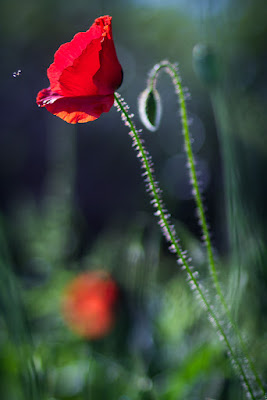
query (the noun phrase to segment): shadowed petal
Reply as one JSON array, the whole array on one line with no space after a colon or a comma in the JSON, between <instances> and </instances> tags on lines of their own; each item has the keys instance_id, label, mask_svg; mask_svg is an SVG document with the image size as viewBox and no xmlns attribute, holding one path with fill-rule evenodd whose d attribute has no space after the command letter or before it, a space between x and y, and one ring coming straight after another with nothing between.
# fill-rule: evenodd
<instances>
[{"instance_id":1,"label":"shadowed petal","mask_svg":"<svg viewBox=\"0 0 267 400\"><path fill-rule=\"evenodd\" d=\"M98 118L104 112L108 112L112 106L114 102L114 94L103 96L95 96L67 97L62 97L55 95L50 95L41 99L42 91L39 97L39 102L40 106L45 107L48 111L64 120L69 123L82 123L92 121Z\"/></svg>"}]
</instances>

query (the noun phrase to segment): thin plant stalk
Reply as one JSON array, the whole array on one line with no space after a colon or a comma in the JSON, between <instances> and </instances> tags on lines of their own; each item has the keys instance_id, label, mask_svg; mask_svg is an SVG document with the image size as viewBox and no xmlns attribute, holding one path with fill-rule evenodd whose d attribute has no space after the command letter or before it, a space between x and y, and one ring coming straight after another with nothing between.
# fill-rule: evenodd
<instances>
[{"instance_id":1,"label":"thin plant stalk","mask_svg":"<svg viewBox=\"0 0 267 400\"><path fill-rule=\"evenodd\" d=\"M244 342L237 326L233 319L223 293L219 282L214 255L212 248L211 240L203 204L196 171L196 166L191 143L185 97L179 74L176 65L167 61L163 61L160 63L155 65L150 74L148 82L148 87L155 88L158 74L161 69L165 70L170 76L173 82L180 106L181 120L183 131L185 147L192 187L193 187L193 193L199 216L199 220L202 231L202 235L207 251L209 263L209 270L217 294L219 299L240 343L244 355L255 377L255 379L264 397L265 393L264 386L248 353Z\"/></svg>"},{"instance_id":2,"label":"thin plant stalk","mask_svg":"<svg viewBox=\"0 0 267 400\"><path fill-rule=\"evenodd\" d=\"M246 392L252 400L257 400L253 387L241 361L236 355L233 347L225 331L221 322L209 300L208 295L199 280L198 272L193 269L179 243L174 226L170 222L170 216L165 208L161 199L161 191L158 184L155 180L153 174L153 163L150 155L145 148L143 140L140 135L140 131L137 130L132 119L133 115L129 115L129 107L117 92L114 94L115 106L121 114L122 119L126 126L130 128L130 135L133 141L133 146L137 152L137 157L140 159L147 188L152 198L152 203L156 210L155 214L158 218L163 234L170 245L170 251L176 254L178 263L187 273L188 280L191 287L206 310L210 320L217 330L220 337L224 342L228 350L229 355L240 375L244 384Z\"/></svg>"}]
</instances>

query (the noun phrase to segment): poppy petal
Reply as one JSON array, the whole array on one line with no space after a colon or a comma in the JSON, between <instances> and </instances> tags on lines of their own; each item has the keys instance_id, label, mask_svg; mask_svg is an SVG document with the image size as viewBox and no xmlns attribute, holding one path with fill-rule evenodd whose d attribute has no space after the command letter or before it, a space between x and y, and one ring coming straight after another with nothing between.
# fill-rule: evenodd
<instances>
[{"instance_id":1,"label":"poppy petal","mask_svg":"<svg viewBox=\"0 0 267 400\"><path fill-rule=\"evenodd\" d=\"M82 52L79 57L75 58L68 67L62 68L66 59L69 55L68 51L61 51L61 48L57 51L61 53L54 59L58 60L50 66L47 73L50 81L51 89L55 92L65 96L78 96L95 95L99 94L96 86L93 82L93 77L100 67L99 54L101 47L100 40L94 39L96 40L91 41ZM72 40L78 47L79 45L79 40Z\"/></svg>"},{"instance_id":2,"label":"poppy petal","mask_svg":"<svg viewBox=\"0 0 267 400\"><path fill-rule=\"evenodd\" d=\"M54 56L54 61L48 69L47 73L50 83L50 85L53 91L57 92L60 90L60 86L58 83L63 71L67 68L72 66L75 60L80 57L82 53L86 48L91 41L100 37L101 37L101 28L93 26L96 24L93 24L87 32L81 32L77 33L71 41L64 44L59 47Z\"/></svg>"},{"instance_id":3,"label":"poppy petal","mask_svg":"<svg viewBox=\"0 0 267 400\"><path fill-rule=\"evenodd\" d=\"M114 102L114 95L112 94L104 96L91 96L69 97L65 97L54 94L48 89L44 89L38 93L37 99L39 106L44 107L50 112L55 115L59 117L65 121L69 123L82 123L92 121L98 118L104 112L108 112L112 106Z\"/></svg>"},{"instance_id":4,"label":"poppy petal","mask_svg":"<svg viewBox=\"0 0 267 400\"><path fill-rule=\"evenodd\" d=\"M49 88L43 89L39 92L37 96L36 101L39 107L43 107L47 104L51 104L55 102L57 100L63 97L63 96L57 94L51 91L51 90L50 86Z\"/></svg>"},{"instance_id":5,"label":"poppy petal","mask_svg":"<svg viewBox=\"0 0 267 400\"><path fill-rule=\"evenodd\" d=\"M47 70L47 74L50 82L50 87L39 92L37 98L37 104L66 121L70 123L85 122L91 121L99 117L101 113L109 111L114 102L114 91L120 86L122 79L122 69L117 57L112 35L112 29L111 25L112 17L108 16L104 16L97 19L88 31L77 33L71 41L62 45L55 54L54 61Z\"/></svg>"},{"instance_id":6,"label":"poppy petal","mask_svg":"<svg viewBox=\"0 0 267 400\"><path fill-rule=\"evenodd\" d=\"M48 77L50 81L51 89L55 92L65 96L105 95L113 92L121 85L121 67L118 61L112 37L111 18L107 16L98 18L87 32L82 32L75 35L72 41L61 46L55 54L54 62L48 69ZM95 76L99 71L104 71L99 75ZM102 61L105 64L101 65Z\"/></svg>"},{"instance_id":7,"label":"poppy petal","mask_svg":"<svg viewBox=\"0 0 267 400\"><path fill-rule=\"evenodd\" d=\"M99 93L108 93L113 92L119 88L122 82L123 76L122 68L118 60L113 40L112 33L111 21L106 27L107 34L102 42L102 48L99 54L100 63L100 67L94 76L93 79L94 84L98 87Z\"/></svg>"}]
</instances>

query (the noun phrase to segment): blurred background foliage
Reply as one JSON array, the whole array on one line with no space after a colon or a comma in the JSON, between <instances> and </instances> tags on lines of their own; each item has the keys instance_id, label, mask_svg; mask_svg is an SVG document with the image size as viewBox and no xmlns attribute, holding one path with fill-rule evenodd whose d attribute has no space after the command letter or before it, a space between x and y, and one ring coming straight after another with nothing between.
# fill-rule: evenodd
<instances>
[{"instance_id":1,"label":"blurred background foliage","mask_svg":"<svg viewBox=\"0 0 267 400\"><path fill-rule=\"evenodd\" d=\"M267 69L267 8L265 0L152 0L109 0L67 2L62 0L2 0L0 4L1 88L0 183L1 187L0 300L0 391L2 399L26 399L73 400L105 398L112 400L157 399L172 400L183 399L243 399L244 395L227 359L224 350L191 292L162 239L144 188L138 164L125 128L114 108L95 122L77 126L68 125L35 105L36 92L48 85L46 71L57 48L79 31L87 30L97 16L107 14L113 15L113 34L119 59L124 69L124 81L120 91L137 117L137 96L144 89L148 70L163 58L179 62L184 84L192 94L187 106L192 120L191 128L214 245L217 250L220 277L236 318L246 335L251 352L262 375L267 377L267 324L266 267L267 205L266 178L267 156ZM163 105L163 116L159 130L154 134L144 132L144 138L155 162L156 174L164 191L164 199L173 217L183 245L189 252L207 284L207 268L186 168L176 101L169 77L161 76L158 86ZM64 287L81 272L94 269L108 270L120 289L114 329L105 337L92 341L76 336L64 323L61 313L61 301ZM22 74L14 78L12 74L20 69Z\"/></svg>"}]
</instances>

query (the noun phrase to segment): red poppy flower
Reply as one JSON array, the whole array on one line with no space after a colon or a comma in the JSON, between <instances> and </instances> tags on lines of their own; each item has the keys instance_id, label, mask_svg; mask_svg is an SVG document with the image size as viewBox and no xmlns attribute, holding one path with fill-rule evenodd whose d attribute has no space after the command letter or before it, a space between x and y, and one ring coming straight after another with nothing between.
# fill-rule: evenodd
<instances>
[{"instance_id":1,"label":"red poppy flower","mask_svg":"<svg viewBox=\"0 0 267 400\"><path fill-rule=\"evenodd\" d=\"M111 23L112 17L106 16L97 18L88 31L77 33L71 41L62 45L55 54L54 61L47 70L47 74L50 82L50 87L39 92L36 99L38 106L44 107L53 114L70 123L85 122L96 120L103 112L108 112L114 102L114 92L121 85L122 79L122 69L117 57L112 35L112 28Z\"/></svg>"},{"instance_id":2,"label":"red poppy flower","mask_svg":"<svg viewBox=\"0 0 267 400\"><path fill-rule=\"evenodd\" d=\"M114 312L114 308L118 295L118 289L116 284L111 278L107 272L101 271L93 271L82 274L72 281L66 289L64 294L62 307L64 319L71 329L80 335L90 339L96 339L104 336L109 333L113 325L115 317Z\"/></svg>"}]
</instances>

